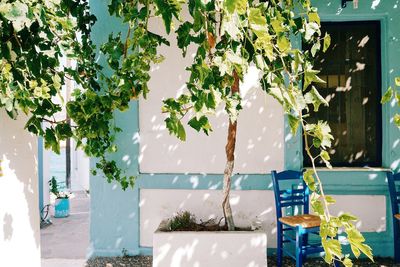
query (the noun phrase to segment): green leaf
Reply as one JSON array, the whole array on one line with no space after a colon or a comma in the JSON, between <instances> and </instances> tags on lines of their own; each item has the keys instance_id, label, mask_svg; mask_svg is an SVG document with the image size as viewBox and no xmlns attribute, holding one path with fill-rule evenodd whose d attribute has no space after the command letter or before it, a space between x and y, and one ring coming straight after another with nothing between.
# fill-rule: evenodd
<instances>
[{"instance_id":1,"label":"green leaf","mask_svg":"<svg viewBox=\"0 0 400 267\"><path fill-rule=\"evenodd\" d=\"M288 118L289 124L291 131L291 132L293 135L296 134L298 128L300 124L300 119L298 117L291 114L288 114Z\"/></svg>"},{"instance_id":2,"label":"green leaf","mask_svg":"<svg viewBox=\"0 0 400 267\"><path fill-rule=\"evenodd\" d=\"M400 107L400 92L398 91L397 90L394 97L399 107Z\"/></svg>"},{"instance_id":3,"label":"green leaf","mask_svg":"<svg viewBox=\"0 0 400 267\"><path fill-rule=\"evenodd\" d=\"M44 138L45 144L45 148L48 149L52 149L55 153L60 154L60 146L55 134L54 130L52 129L47 128L45 132Z\"/></svg>"},{"instance_id":4,"label":"green leaf","mask_svg":"<svg viewBox=\"0 0 400 267\"><path fill-rule=\"evenodd\" d=\"M184 128L181 122L179 121L178 120L178 125L177 136L180 140L185 141L186 139L186 133Z\"/></svg>"},{"instance_id":5,"label":"green leaf","mask_svg":"<svg viewBox=\"0 0 400 267\"><path fill-rule=\"evenodd\" d=\"M309 188L310 190L315 191L316 189L316 185L315 180L313 174L314 176L314 171L309 169L310 170L306 170L303 175L303 178L305 182Z\"/></svg>"},{"instance_id":6,"label":"green leaf","mask_svg":"<svg viewBox=\"0 0 400 267\"><path fill-rule=\"evenodd\" d=\"M351 259L347 257L343 260L343 262L344 266L347 267L353 267L353 263Z\"/></svg>"},{"instance_id":7,"label":"green leaf","mask_svg":"<svg viewBox=\"0 0 400 267\"><path fill-rule=\"evenodd\" d=\"M315 201L311 201L311 205L314 212L319 215L324 215L325 211L324 213L324 207L321 201L319 200L313 200Z\"/></svg>"},{"instance_id":8,"label":"green leaf","mask_svg":"<svg viewBox=\"0 0 400 267\"><path fill-rule=\"evenodd\" d=\"M176 32L177 34L177 43L179 48L182 49L183 53L183 56L185 56L187 51L187 47L188 47L191 41L191 39L190 32L193 26L190 22L186 22L182 24L181 24Z\"/></svg>"},{"instance_id":9,"label":"green leaf","mask_svg":"<svg viewBox=\"0 0 400 267\"><path fill-rule=\"evenodd\" d=\"M276 57L276 55L274 53L274 47L272 41L272 35L271 37L268 33L262 34L261 35L259 31L258 33L258 37L256 40L254 45L256 49L261 50L263 50L264 53L263 54L272 62Z\"/></svg>"},{"instance_id":10,"label":"green leaf","mask_svg":"<svg viewBox=\"0 0 400 267\"><path fill-rule=\"evenodd\" d=\"M336 202L336 201L332 196L326 195L325 194L325 199L328 204L335 204Z\"/></svg>"},{"instance_id":11,"label":"green leaf","mask_svg":"<svg viewBox=\"0 0 400 267\"><path fill-rule=\"evenodd\" d=\"M367 245L363 243L365 239L359 231L352 225L351 226L346 228L345 231L347 233L347 237L351 247L351 249L353 253L357 258L360 256L361 252L365 254L372 262L373 260L372 249Z\"/></svg>"},{"instance_id":12,"label":"green leaf","mask_svg":"<svg viewBox=\"0 0 400 267\"><path fill-rule=\"evenodd\" d=\"M369 246L365 244L361 244L359 247L360 250L373 262L374 262L372 251L372 248Z\"/></svg>"},{"instance_id":13,"label":"green leaf","mask_svg":"<svg viewBox=\"0 0 400 267\"><path fill-rule=\"evenodd\" d=\"M395 82L396 86L400 87L400 77L396 77L395 80Z\"/></svg>"},{"instance_id":14,"label":"green leaf","mask_svg":"<svg viewBox=\"0 0 400 267\"><path fill-rule=\"evenodd\" d=\"M174 17L179 20L179 16L181 9L181 2L177 0L154 0L154 2L157 6L158 10L157 14L161 14L165 27L167 34L169 34L171 30L172 20L173 16Z\"/></svg>"},{"instance_id":15,"label":"green leaf","mask_svg":"<svg viewBox=\"0 0 400 267\"><path fill-rule=\"evenodd\" d=\"M306 125L306 131L310 132L314 137L319 139L321 142L321 147L325 149L326 148L331 146L331 140L333 140L333 136L330 134L331 130L329 126L326 122L320 121L315 125L316 124L310 124Z\"/></svg>"},{"instance_id":16,"label":"green leaf","mask_svg":"<svg viewBox=\"0 0 400 267\"><path fill-rule=\"evenodd\" d=\"M189 125L197 131L203 130L205 134L207 134L208 135L211 130L211 125L210 125L207 117L205 116L203 116L198 119L195 117L192 118L188 123Z\"/></svg>"},{"instance_id":17,"label":"green leaf","mask_svg":"<svg viewBox=\"0 0 400 267\"><path fill-rule=\"evenodd\" d=\"M247 4L247 0L225 0L224 3L225 6L228 12L232 14L235 12L236 12L241 15L246 13Z\"/></svg>"},{"instance_id":18,"label":"green leaf","mask_svg":"<svg viewBox=\"0 0 400 267\"><path fill-rule=\"evenodd\" d=\"M319 72L319 71L311 69L306 69L304 75L304 81L303 90L307 89L309 85L314 82L319 83L325 83L325 81L319 78L317 75Z\"/></svg>"},{"instance_id":19,"label":"green leaf","mask_svg":"<svg viewBox=\"0 0 400 267\"><path fill-rule=\"evenodd\" d=\"M286 36L282 35L278 38L277 43L277 45L280 51L283 53L287 51L291 48L291 44L289 39Z\"/></svg>"},{"instance_id":20,"label":"green leaf","mask_svg":"<svg viewBox=\"0 0 400 267\"><path fill-rule=\"evenodd\" d=\"M328 152L324 150L323 150L320 152L320 156L321 158L324 162L328 168L332 168L332 167L329 161L330 160L330 156Z\"/></svg>"},{"instance_id":21,"label":"green leaf","mask_svg":"<svg viewBox=\"0 0 400 267\"><path fill-rule=\"evenodd\" d=\"M321 144L321 140L317 138L313 138L313 144L315 147L316 148L320 148Z\"/></svg>"},{"instance_id":22,"label":"green leaf","mask_svg":"<svg viewBox=\"0 0 400 267\"><path fill-rule=\"evenodd\" d=\"M324 247L325 255L325 261L330 264L333 260L335 257L340 259L342 255L342 253L341 246L339 241L335 239L329 239L327 240L322 240L322 246Z\"/></svg>"},{"instance_id":23,"label":"green leaf","mask_svg":"<svg viewBox=\"0 0 400 267\"><path fill-rule=\"evenodd\" d=\"M165 119L167 129L168 129L170 134L174 135L180 139L180 140L185 141L186 139L186 133L184 128L181 122L176 116L171 114L171 116Z\"/></svg>"},{"instance_id":24,"label":"green leaf","mask_svg":"<svg viewBox=\"0 0 400 267\"><path fill-rule=\"evenodd\" d=\"M320 49L321 47L321 45L319 41L318 41L315 43L314 44L311 49L311 53L314 58L316 54Z\"/></svg>"},{"instance_id":25,"label":"green leaf","mask_svg":"<svg viewBox=\"0 0 400 267\"><path fill-rule=\"evenodd\" d=\"M327 33L325 33L323 45L323 52L326 52L330 46L331 44L331 36Z\"/></svg>"},{"instance_id":26,"label":"green leaf","mask_svg":"<svg viewBox=\"0 0 400 267\"><path fill-rule=\"evenodd\" d=\"M389 87L385 94L383 95L381 100L381 104L384 104L388 102L392 98L393 94L393 92L394 92L392 87Z\"/></svg>"},{"instance_id":27,"label":"green leaf","mask_svg":"<svg viewBox=\"0 0 400 267\"><path fill-rule=\"evenodd\" d=\"M400 128L400 114L395 114L393 120L394 118L394 122L396 126Z\"/></svg>"},{"instance_id":28,"label":"green leaf","mask_svg":"<svg viewBox=\"0 0 400 267\"><path fill-rule=\"evenodd\" d=\"M250 23L251 24L261 26L265 26L267 25L267 21L265 17L263 15L260 9L258 8L250 8L249 16L248 19Z\"/></svg>"},{"instance_id":29,"label":"green leaf","mask_svg":"<svg viewBox=\"0 0 400 267\"><path fill-rule=\"evenodd\" d=\"M284 29L282 25L282 21L278 19L272 19L270 23L272 26L274 30L277 34L284 32Z\"/></svg>"},{"instance_id":30,"label":"green leaf","mask_svg":"<svg viewBox=\"0 0 400 267\"><path fill-rule=\"evenodd\" d=\"M56 135L59 140L64 140L68 138L72 137L73 133L71 129L71 126L67 123L60 123L62 124L58 124L55 128L55 131Z\"/></svg>"},{"instance_id":31,"label":"green leaf","mask_svg":"<svg viewBox=\"0 0 400 267\"><path fill-rule=\"evenodd\" d=\"M357 221L358 218L353 215L349 213L344 213L342 214L338 217L340 221L347 223L353 221Z\"/></svg>"},{"instance_id":32,"label":"green leaf","mask_svg":"<svg viewBox=\"0 0 400 267\"><path fill-rule=\"evenodd\" d=\"M311 90L307 93L304 95L307 104L313 104L315 113L316 111L317 113L321 104L322 104L326 106L329 106L328 102L320 95L317 89L313 86L312 86Z\"/></svg>"},{"instance_id":33,"label":"green leaf","mask_svg":"<svg viewBox=\"0 0 400 267\"><path fill-rule=\"evenodd\" d=\"M310 12L309 14L308 12L309 20L312 22L316 22L319 26L320 24L320 18L317 12Z\"/></svg>"}]
</instances>

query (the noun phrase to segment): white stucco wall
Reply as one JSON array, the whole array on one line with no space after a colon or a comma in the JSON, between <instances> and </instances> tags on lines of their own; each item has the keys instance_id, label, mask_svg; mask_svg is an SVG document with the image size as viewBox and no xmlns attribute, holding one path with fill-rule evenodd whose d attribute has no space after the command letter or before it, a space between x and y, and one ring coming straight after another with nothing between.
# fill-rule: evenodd
<instances>
[{"instance_id":1,"label":"white stucco wall","mask_svg":"<svg viewBox=\"0 0 400 267\"><path fill-rule=\"evenodd\" d=\"M0 221L2 225L0 229L0 266L27 266L36 267L40 266L40 245L38 201L37 149L37 138L27 133L24 127L26 120L22 114L17 121L10 120L4 112L0 110L0 156L2 172L0 176Z\"/></svg>"},{"instance_id":2,"label":"white stucco wall","mask_svg":"<svg viewBox=\"0 0 400 267\"><path fill-rule=\"evenodd\" d=\"M198 219L206 220L210 218L222 218L221 202L222 196L221 191L217 190L172 190L142 189L140 192L140 246L147 247L152 247L152 242L153 234L162 220L172 217L178 211L189 211L197 216ZM276 215L273 191L269 190L257 190L239 191L233 190L231 196L231 201L235 222L239 226L246 226L259 220L262 226L266 231L268 239L268 247L272 248L276 248ZM331 211L334 215L344 211L357 215L359 219L357 226L362 232L380 232L386 230L386 201L385 196L353 195L345 196L341 195L332 196L337 200L336 204L332 206Z\"/></svg>"},{"instance_id":3,"label":"white stucco wall","mask_svg":"<svg viewBox=\"0 0 400 267\"><path fill-rule=\"evenodd\" d=\"M49 150L45 150L43 147L43 190L42 188L43 195L43 206L50 204L50 194L49 189L50 191L49 185L48 183L51 178L50 169L50 157L51 153Z\"/></svg>"},{"instance_id":4,"label":"white stucco wall","mask_svg":"<svg viewBox=\"0 0 400 267\"><path fill-rule=\"evenodd\" d=\"M76 191L89 190L89 185L90 165L90 160L81 149L75 149L77 143L73 140L71 140L71 187L72 191Z\"/></svg>"}]
</instances>

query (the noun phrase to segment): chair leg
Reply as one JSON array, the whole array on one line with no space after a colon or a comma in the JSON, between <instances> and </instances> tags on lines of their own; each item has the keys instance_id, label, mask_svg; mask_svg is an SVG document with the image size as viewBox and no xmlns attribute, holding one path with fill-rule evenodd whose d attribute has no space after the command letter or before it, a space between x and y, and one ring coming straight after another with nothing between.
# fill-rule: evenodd
<instances>
[{"instance_id":1,"label":"chair leg","mask_svg":"<svg viewBox=\"0 0 400 267\"><path fill-rule=\"evenodd\" d=\"M303 241L302 239L303 245L303 246L307 246L308 245L309 235L308 233L304 233L303 236ZM307 258L307 254L305 253L303 253L303 263L305 262Z\"/></svg>"},{"instance_id":2,"label":"chair leg","mask_svg":"<svg viewBox=\"0 0 400 267\"><path fill-rule=\"evenodd\" d=\"M282 266L283 248L283 228L282 223L278 222L277 225L277 267L281 267Z\"/></svg>"},{"instance_id":3,"label":"chair leg","mask_svg":"<svg viewBox=\"0 0 400 267\"><path fill-rule=\"evenodd\" d=\"M303 238L303 228L300 226L299 225L296 229L296 267L302 267L303 263L303 252L302 248Z\"/></svg>"}]
</instances>

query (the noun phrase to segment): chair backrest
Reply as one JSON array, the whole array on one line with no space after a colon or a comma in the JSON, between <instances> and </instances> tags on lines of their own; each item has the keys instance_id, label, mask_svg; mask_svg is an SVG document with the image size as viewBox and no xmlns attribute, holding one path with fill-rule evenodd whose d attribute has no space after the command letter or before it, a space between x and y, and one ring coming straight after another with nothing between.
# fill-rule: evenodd
<instances>
[{"instance_id":1,"label":"chair backrest","mask_svg":"<svg viewBox=\"0 0 400 267\"><path fill-rule=\"evenodd\" d=\"M296 207L302 209L303 214L309 214L309 190L303 179L303 172L293 171L289 170L280 172L272 171L272 177L275 199L277 217L278 219L282 217L282 209L290 207L293 209ZM284 181L288 181L291 180L291 187L287 188L283 188L284 186L282 185ZM293 187L293 183L295 183L296 187Z\"/></svg>"},{"instance_id":2,"label":"chair backrest","mask_svg":"<svg viewBox=\"0 0 400 267\"><path fill-rule=\"evenodd\" d=\"M399 214L400 196L400 189L396 191L396 182L400 183L400 173L394 174L391 172L387 172L387 176L388 180L390 195L392 209L393 215L395 214ZM399 187L400 185L397 185Z\"/></svg>"}]
</instances>

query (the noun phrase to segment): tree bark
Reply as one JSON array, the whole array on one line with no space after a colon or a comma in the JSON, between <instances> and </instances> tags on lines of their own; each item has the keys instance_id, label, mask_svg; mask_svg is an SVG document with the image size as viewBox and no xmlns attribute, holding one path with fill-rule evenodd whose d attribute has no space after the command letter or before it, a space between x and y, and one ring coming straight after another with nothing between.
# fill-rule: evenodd
<instances>
[{"instance_id":1,"label":"tree bark","mask_svg":"<svg viewBox=\"0 0 400 267\"><path fill-rule=\"evenodd\" d=\"M224 173L223 186L223 199L222 206L225 220L225 224L226 224L229 231L234 231L235 227L231 208L230 203L230 198L229 200L231 185L231 178L233 171L234 167L235 155L234 156L235 150L236 141L237 125L237 121L233 122L229 118L229 125L228 132L227 143L225 148L227 161ZM233 85L231 89L231 94L239 93L239 78L235 70L233 74L235 80Z\"/></svg>"}]
</instances>

